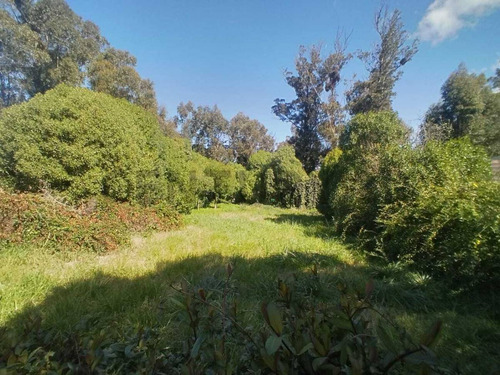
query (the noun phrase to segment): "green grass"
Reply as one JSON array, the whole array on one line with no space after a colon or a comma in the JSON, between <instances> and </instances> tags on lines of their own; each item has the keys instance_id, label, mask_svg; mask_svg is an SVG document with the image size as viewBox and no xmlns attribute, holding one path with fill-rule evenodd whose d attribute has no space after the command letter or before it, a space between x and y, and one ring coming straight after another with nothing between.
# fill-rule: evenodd
<instances>
[{"instance_id":1,"label":"green grass","mask_svg":"<svg viewBox=\"0 0 500 375\"><path fill-rule=\"evenodd\" d=\"M259 320L259 302L274 297L277 276L293 273L308 273L312 264L317 264L323 279L332 281L341 280L356 288L362 288L365 282L372 277L376 280L376 300L412 332L418 333L437 318L444 319L444 330L437 351L448 366L458 366L463 373L487 373L500 365L500 324L489 296L454 296L437 283L422 275L412 273L402 268L369 261L354 245L349 245L332 235L325 221L316 213L257 205L249 206L224 205L217 209L201 209L185 217L185 225L181 230L155 234L147 238L134 238L131 247L104 255L67 251L58 252L29 246L4 248L0 252L0 326L17 327L31 314L41 315L45 326L65 330L87 317L98 318L98 324L105 326L111 324L126 327L132 325L160 326L172 341L179 340L175 309L168 299L175 293L169 285L184 279L194 283L208 285L223 273L227 263L232 262L235 267L234 278L237 282L242 308L249 320Z\"/></svg>"}]
</instances>

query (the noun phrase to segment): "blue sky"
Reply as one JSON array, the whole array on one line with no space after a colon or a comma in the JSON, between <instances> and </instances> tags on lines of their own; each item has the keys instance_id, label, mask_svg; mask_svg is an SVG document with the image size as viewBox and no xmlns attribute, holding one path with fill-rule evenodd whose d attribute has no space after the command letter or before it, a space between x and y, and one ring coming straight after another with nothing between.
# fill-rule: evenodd
<instances>
[{"instance_id":1,"label":"blue sky","mask_svg":"<svg viewBox=\"0 0 500 375\"><path fill-rule=\"evenodd\" d=\"M294 68L294 61L300 45L322 44L325 52L331 51L337 30L351 33L348 50L370 49L377 40L373 25L374 14L381 2L373 0L302 0L113 0L66 0L77 14L96 23L104 35L114 47L130 51L138 60L137 69L143 77L154 81L159 103L167 108L170 115L175 115L177 104L191 100L197 105L218 105L226 117L230 118L240 111L262 122L279 142L290 134L290 126L276 118L270 110L275 98L293 99L293 91L284 81L283 70ZM394 100L394 108L408 125L417 126L430 104L438 100L442 83L462 61L470 70L492 75L493 69L500 61L500 0L388 0L383 3L401 10L406 30L421 39L419 51L412 61L404 67L404 73L396 88L397 95ZM364 78L368 75L359 63L353 61L344 72L343 78L351 80L353 75Z\"/></svg>"}]
</instances>

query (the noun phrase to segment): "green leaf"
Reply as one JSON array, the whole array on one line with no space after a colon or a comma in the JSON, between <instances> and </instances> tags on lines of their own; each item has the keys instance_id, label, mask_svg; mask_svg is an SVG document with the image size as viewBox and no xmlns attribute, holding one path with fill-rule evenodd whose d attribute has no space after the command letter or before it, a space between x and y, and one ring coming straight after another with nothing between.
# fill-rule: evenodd
<instances>
[{"instance_id":1,"label":"green leaf","mask_svg":"<svg viewBox=\"0 0 500 375\"><path fill-rule=\"evenodd\" d=\"M125 347L124 352L124 353L127 358L131 358L133 357L133 353L132 351L134 347L134 345L129 345Z\"/></svg>"},{"instance_id":2,"label":"green leaf","mask_svg":"<svg viewBox=\"0 0 500 375\"><path fill-rule=\"evenodd\" d=\"M186 305L181 302L178 300L174 298L170 298L171 302L172 302L177 306L183 309L186 309Z\"/></svg>"},{"instance_id":3,"label":"green leaf","mask_svg":"<svg viewBox=\"0 0 500 375\"><path fill-rule=\"evenodd\" d=\"M394 341L391 337L387 332L383 326L379 324L376 329L377 335L380 340L386 348L388 350L394 354L397 354L399 351L398 347Z\"/></svg>"},{"instance_id":4,"label":"green leaf","mask_svg":"<svg viewBox=\"0 0 500 375\"><path fill-rule=\"evenodd\" d=\"M315 358L312 363L313 370L316 371L328 360L328 357L318 357L320 358Z\"/></svg>"},{"instance_id":5,"label":"green leaf","mask_svg":"<svg viewBox=\"0 0 500 375\"><path fill-rule=\"evenodd\" d=\"M306 344L300 351L298 351L297 355L299 356L303 354L309 350L313 348L313 344L311 343Z\"/></svg>"},{"instance_id":6,"label":"green leaf","mask_svg":"<svg viewBox=\"0 0 500 375\"><path fill-rule=\"evenodd\" d=\"M283 325L282 321L281 314L277 306L273 301L267 304L264 303L261 308L263 314L266 321L275 333L279 336L283 333Z\"/></svg>"},{"instance_id":7,"label":"green leaf","mask_svg":"<svg viewBox=\"0 0 500 375\"><path fill-rule=\"evenodd\" d=\"M190 356L193 360L194 359L198 356L199 351L204 340L204 338L200 337L198 337L193 346L191 350Z\"/></svg>"},{"instance_id":8,"label":"green leaf","mask_svg":"<svg viewBox=\"0 0 500 375\"><path fill-rule=\"evenodd\" d=\"M272 355L278 350L282 343L282 338L274 335L271 335L266 341L265 346L267 354Z\"/></svg>"}]
</instances>

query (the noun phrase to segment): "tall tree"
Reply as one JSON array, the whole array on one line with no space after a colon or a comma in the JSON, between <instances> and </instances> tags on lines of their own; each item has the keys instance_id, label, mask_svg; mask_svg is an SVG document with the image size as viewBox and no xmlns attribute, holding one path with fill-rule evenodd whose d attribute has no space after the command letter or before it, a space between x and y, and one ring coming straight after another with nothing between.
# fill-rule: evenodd
<instances>
[{"instance_id":1,"label":"tall tree","mask_svg":"<svg viewBox=\"0 0 500 375\"><path fill-rule=\"evenodd\" d=\"M108 42L101 36L97 26L91 22L83 20L73 12L64 0L2 0L0 4L0 56L1 66L0 70L2 86L2 101L4 106L26 99L39 92L44 92L60 83L66 83L72 85L78 85L82 84L89 63Z\"/></svg>"},{"instance_id":2,"label":"tall tree","mask_svg":"<svg viewBox=\"0 0 500 375\"><path fill-rule=\"evenodd\" d=\"M283 121L291 123L293 135L288 142L294 147L296 156L302 163L308 173L316 169L320 161L320 157L328 147L324 135L328 134L327 129L331 134L337 121L334 117L340 107L336 101L335 94L335 88L340 79L340 72L350 57L345 55L343 48L338 48L336 52L324 59L321 56L320 47L314 46L308 51L301 46L295 65L296 74L286 70L285 76L287 83L294 89L296 97L293 101L287 102L283 99L276 99L275 104L272 108L274 113ZM322 97L326 91L331 92L328 102ZM327 139L334 140L334 136L330 135Z\"/></svg>"},{"instance_id":3,"label":"tall tree","mask_svg":"<svg viewBox=\"0 0 500 375\"><path fill-rule=\"evenodd\" d=\"M192 102L182 103L177 108L178 114L175 119L177 125L181 127L181 134L190 140L194 150L207 157L224 162L232 161L232 156L230 150L228 150L228 144L227 133L228 123L217 106L211 108L207 106L199 106L195 108Z\"/></svg>"},{"instance_id":4,"label":"tall tree","mask_svg":"<svg viewBox=\"0 0 500 375\"><path fill-rule=\"evenodd\" d=\"M91 65L89 71L89 79L91 88L96 91L106 93L118 98L124 98L131 102L154 112L158 112L158 106L152 81L146 79L142 79L135 68L137 62L136 58L127 51L120 50L113 48L109 48L99 55Z\"/></svg>"},{"instance_id":5,"label":"tall tree","mask_svg":"<svg viewBox=\"0 0 500 375\"><path fill-rule=\"evenodd\" d=\"M228 127L229 147L234 155L234 159L240 164L247 166L251 155L260 150L268 151L272 151L274 147L274 138L268 134L265 126L258 121L250 119L249 117L240 112L235 116L231 120Z\"/></svg>"},{"instance_id":6,"label":"tall tree","mask_svg":"<svg viewBox=\"0 0 500 375\"><path fill-rule=\"evenodd\" d=\"M375 17L375 27L380 39L380 41L372 52L363 52L358 56L365 64L370 74L366 81L356 81L346 95L349 110L352 115L373 111L381 111L392 110L392 99L395 94L393 90L395 84L402 74L401 67L410 61L418 49L416 40L411 41L407 32L403 29L404 25L401 20L401 13L398 9L389 14L388 8L380 8Z\"/></svg>"},{"instance_id":7,"label":"tall tree","mask_svg":"<svg viewBox=\"0 0 500 375\"><path fill-rule=\"evenodd\" d=\"M477 75L467 71L465 65L461 64L458 69L451 74L441 88L441 98L440 102L431 106L421 127L420 136L423 142L431 139L446 140L452 138L456 138L469 135L474 143L485 146L491 154L500 154L500 94L493 91L484 74ZM494 78L489 81L495 85Z\"/></svg>"}]
</instances>

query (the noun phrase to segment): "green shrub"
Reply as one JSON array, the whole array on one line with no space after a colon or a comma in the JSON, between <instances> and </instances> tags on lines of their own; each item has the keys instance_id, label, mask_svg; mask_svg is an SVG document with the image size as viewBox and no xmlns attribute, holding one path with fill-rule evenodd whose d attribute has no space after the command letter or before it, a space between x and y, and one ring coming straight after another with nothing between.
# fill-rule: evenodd
<instances>
[{"instance_id":1,"label":"green shrub","mask_svg":"<svg viewBox=\"0 0 500 375\"><path fill-rule=\"evenodd\" d=\"M321 190L321 181L318 176L318 172L314 171L310 174L308 179L295 184L294 188L293 197L293 206L299 208L314 209L318 206L319 198Z\"/></svg>"},{"instance_id":2,"label":"green shrub","mask_svg":"<svg viewBox=\"0 0 500 375\"><path fill-rule=\"evenodd\" d=\"M407 147L407 137L408 131L393 112L381 112L356 115L350 122L342 136L343 150L333 150L325 159L319 174L322 183L321 202L319 206L321 212L334 221L335 228L341 233L356 235L362 232L373 233L377 228L376 220L381 206L386 203L386 182L387 176L381 174L381 159L388 153L404 152Z\"/></svg>"},{"instance_id":3,"label":"green shrub","mask_svg":"<svg viewBox=\"0 0 500 375\"><path fill-rule=\"evenodd\" d=\"M300 183L308 181L308 177L300 162L295 156L294 149L290 146L283 146L273 153L262 151L257 152L250 157L249 166L256 174L254 189L254 195L259 202L280 205L286 207L294 206L294 200L298 200L299 204L302 198L298 198L294 199L294 193ZM304 202L306 198L303 190Z\"/></svg>"},{"instance_id":4,"label":"green shrub","mask_svg":"<svg viewBox=\"0 0 500 375\"><path fill-rule=\"evenodd\" d=\"M103 194L120 201L136 202L147 205L165 201L182 206L182 199L179 195L188 178L185 166L187 160L185 151L179 141L162 136L157 120L154 115L126 101L82 88L75 88L61 85L41 95L37 95L28 102L5 109L0 116L0 170L14 181L15 188L24 191L39 191L41 184L48 184L50 188L63 193L66 198L73 202L93 196Z\"/></svg>"},{"instance_id":5,"label":"green shrub","mask_svg":"<svg viewBox=\"0 0 500 375\"><path fill-rule=\"evenodd\" d=\"M500 216L500 185L492 181L490 161L483 147L475 146L467 138L441 142L431 142L413 149L406 140L405 129L395 115L381 112L354 116L343 138L343 152L333 150L325 159L319 174L323 185L319 207L323 214L332 219L338 232L357 236L365 240L368 247L377 249L390 260L405 262L424 272L442 277L461 286L471 286L475 284L497 282L500 278Z\"/></svg>"},{"instance_id":6,"label":"green shrub","mask_svg":"<svg viewBox=\"0 0 500 375\"><path fill-rule=\"evenodd\" d=\"M396 200L384 207L378 219L382 229L379 239L382 248L391 260L404 260L412 263L421 270L446 277L450 281L464 283L468 285L500 282L500 184L491 180L491 171L489 159L482 148L475 146L466 138L442 143L430 142L423 148L414 151L413 169L419 168L423 171L411 184L401 181L409 189L413 187L412 199Z\"/></svg>"}]
</instances>

